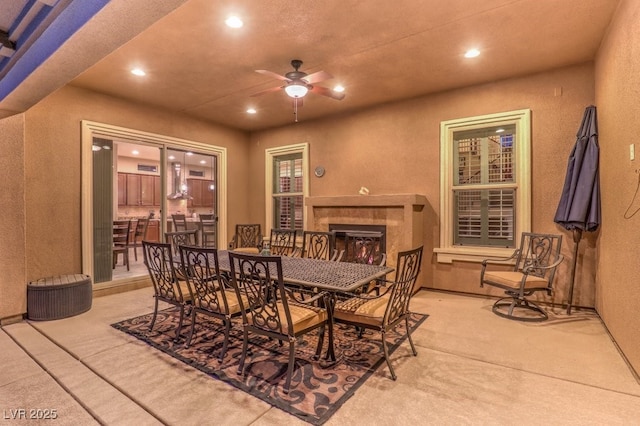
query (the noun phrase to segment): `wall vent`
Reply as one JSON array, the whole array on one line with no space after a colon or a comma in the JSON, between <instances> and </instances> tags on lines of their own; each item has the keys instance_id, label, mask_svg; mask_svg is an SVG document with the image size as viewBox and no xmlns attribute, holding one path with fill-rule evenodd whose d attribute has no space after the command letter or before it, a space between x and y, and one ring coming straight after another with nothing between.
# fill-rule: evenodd
<instances>
[{"instance_id":1,"label":"wall vent","mask_svg":"<svg viewBox=\"0 0 640 426\"><path fill-rule=\"evenodd\" d=\"M154 165L149 165L139 164L138 163L137 168L138 171L151 172L157 173L158 171L158 166Z\"/></svg>"}]
</instances>

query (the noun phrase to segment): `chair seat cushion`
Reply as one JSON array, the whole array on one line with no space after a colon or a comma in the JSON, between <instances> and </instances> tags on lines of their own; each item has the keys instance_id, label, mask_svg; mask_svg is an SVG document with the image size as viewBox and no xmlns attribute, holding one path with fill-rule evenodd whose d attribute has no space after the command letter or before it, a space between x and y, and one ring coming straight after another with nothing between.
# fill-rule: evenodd
<instances>
[{"instance_id":1,"label":"chair seat cushion","mask_svg":"<svg viewBox=\"0 0 640 426\"><path fill-rule=\"evenodd\" d=\"M485 272L484 277L485 282L489 281L505 287L516 289L519 289L522 281L523 275L521 272L513 271L494 271L490 272ZM548 280L536 276L528 275L525 284L525 289L542 288L548 287Z\"/></svg>"},{"instance_id":2,"label":"chair seat cushion","mask_svg":"<svg viewBox=\"0 0 640 426\"><path fill-rule=\"evenodd\" d=\"M328 317L325 309L296 303L288 300L288 302L293 328L293 333L295 334L320 324L326 321ZM283 333L287 333L287 320L284 307L281 301L277 301L279 317L283 328ZM251 314L247 314L247 318L250 324L253 323L251 316Z\"/></svg>"},{"instance_id":3,"label":"chair seat cushion","mask_svg":"<svg viewBox=\"0 0 640 426\"><path fill-rule=\"evenodd\" d=\"M186 281L179 281L180 290L181 290L184 301L190 301L191 299L191 294L189 291L188 285L187 285Z\"/></svg>"},{"instance_id":4,"label":"chair seat cushion","mask_svg":"<svg viewBox=\"0 0 640 426\"><path fill-rule=\"evenodd\" d=\"M334 319L344 321L364 324L374 326L381 326L383 321L384 314L390 297L387 295L369 300L356 297L336 303L334 310Z\"/></svg>"},{"instance_id":5,"label":"chair seat cushion","mask_svg":"<svg viewBox=\"0 0 640 426\"><path fill-rule=\"evenodd\" d=\"M294 334L319 324L327 320L327 313L325 309L320 308L308 305L299 304L289 300L288 302ZM280 319L283 324L287 324L284 308L281 301L278 301L278 308Z\"/></svg>"},{"instance_id":6,"label":"chair seat cushion","mask_svg":"<svg viewBox=\"0 0 640 426\"><path fill-rule=\"evenodd\" d=\"M259 254L259 251L257 247L239 247L232 250L233 251L242 253L255 254Z\"/></svg>"},{"instance_id":7,"label":"chair seat cushion","mask_svg":"<svg viewBox=\"0 0 640 426\"><path fill-rule=\"evenodd\" d=\"M235 291L230 289L225 289L223 290L216 290L217 299L221 309L218 311L214 309L214 304L207 303L214 300L212 296L206 294L199 297L194 301L194 305L199 308L219 312L219 313L232 315L241 312L241 307L239 300ZM226 298L229 311L224 313L224 306L223 297ZM248 302L245 296L241 295L244 306L248 306Z\"/></svg>"}]
</instances>

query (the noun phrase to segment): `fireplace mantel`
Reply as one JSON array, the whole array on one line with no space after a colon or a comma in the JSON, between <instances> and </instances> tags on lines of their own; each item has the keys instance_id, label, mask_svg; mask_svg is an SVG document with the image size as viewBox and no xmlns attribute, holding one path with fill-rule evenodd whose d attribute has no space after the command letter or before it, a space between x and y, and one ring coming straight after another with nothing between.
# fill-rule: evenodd
<instances>
[{"instance_id":1,"label":"fireplace mantel","mask_svg":"<svg viewBox=\"0 0 640 426\"><path fill-rule=\"evenodd\" d=\"M424 208L428 202L425 196L417 194L388 194L390 195L318 196L305 198L305 202L308 228L317 231L328 231L330 224L382 224L386 226L386 248L388 265L394 266L398 252L408 250L424 244Z\"/></svg>"},{"instance_id":2,"label":"fireplace mantel","mask_svg":"<svg viewBox=\"0 0 640 426\"><path fill-rule=\"evenodd\" d=\"M427 203L426 197L418 194L390 194L388 195L382 195L326 196L306 197L305 204L310 207L368 207L372 206L383 207L392 206L406 208L416 206L420 206L424 207Z\"/></svg>"}]
</instances>

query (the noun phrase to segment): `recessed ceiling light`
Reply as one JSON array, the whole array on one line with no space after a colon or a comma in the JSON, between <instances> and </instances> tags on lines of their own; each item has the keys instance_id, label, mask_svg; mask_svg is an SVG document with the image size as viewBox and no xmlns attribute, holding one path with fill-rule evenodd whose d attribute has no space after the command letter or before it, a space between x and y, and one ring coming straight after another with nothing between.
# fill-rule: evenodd
<instances>
[{"instance_id":1,"label":"recessed ceiling light","mask_svg":"<svg viewBox=\"0 0 640 426\"><path fill-rule=\"evenodd\" d=\"M200 164L206 164L206 160L200 160Z\"/></svg>"},{"instance_id":2,"label":"recessed ceiling light","mask_svg":"<svg viewBox=\"0 0 640 426\"><path fill-rule=\"evenodd\" d=\"M96 145L92 145L92 151L96 152L101 150L102 149L101 147Z\"/></svg>"},{"instance_id":3,"label":"recessed ceiling light","mask_svg":"<svg viewBox=\"0 0 640 426\"><path fill-rule=\"evenodd\" d=\"M145 71L139 68L135 68L131 70L131 73L137 76L144 76L146 75Z\"/></svg>"},{"instance_id":4,"label":"recessed ceiling light","mask_svg":"<svg viewBox=\"0 0 640 426\"><path fill-rule=\"evenodd\" d=\"M194 155L193 152L186 152L187 157L188 156L190 156Z\"/></svg>"},{"instance_id":5,"label":"recessed ceiling light","mask_svg":"<svg viewBox=\"0 0 640 426\"><path fill-rule=\"evenodd\" d=\"M139 151L135 150L133 150L132 153L134 155L139 155Z\"/></svg>"},{"instance_id":6,"label":"recessed ceiling light","mask_svg":"<svg viewBox=\"0 0 640 426\"><path fill-rule=\"evenodd\" d=\"M505 129L501 128L500 128L496 130L496 133L501 133L505 131Z\"/></svg>"},{"instance_id":7,"label":"recessed ceiling light","mask_svg":"<svg viewBox=\"0 0 640 426\"><path fill-rule=\"evenodd\" d=\"M345 91L345 88L341 85L336 85L335 87L334 85L333 91L341 93Z\"/></svg>"},{"instance_id":8,"label":"recessed ceiling light","mask_svg":"<svg viewBox=\"0 0 640 426\"><path fill-rule=\"evenodd\" d=\"M169 156L168 157L169 160L174 160L175 158L175 156L171 155Z\"/></svg>"},{"instance_id":9,"label":"recessed ceiling light","mask_svg":"<svg viewBox=\"0 0 640 426\"><path fill-rule=\"evenodd\" d=\"M466 51L464 55L465 58L474 58L480 55L480 51L477 49L471 49L467 51Z\"/></svg>"},{"instance_id":10,"label":"recessed ceiling light","mask_svg":"<svg viewBox=\"0 0 640 426\"><path fill-rule=\"evenodd\" d=\"M256 114L257 112L257 110L253 108L248 108L246 111L247 113L252 114Z\"/></svg>"},{"instance_id":11,"label":"recessed ceiling light","mask_svg":"<svg viewBox=\"0 0 640 426\"><path fill-rule=\"evenodd\" d=\"M233 15L228 17L225 21L226 25L232 28L241 28L243 25L243 21L237 16Z\"/></svg>"}]
</instances>

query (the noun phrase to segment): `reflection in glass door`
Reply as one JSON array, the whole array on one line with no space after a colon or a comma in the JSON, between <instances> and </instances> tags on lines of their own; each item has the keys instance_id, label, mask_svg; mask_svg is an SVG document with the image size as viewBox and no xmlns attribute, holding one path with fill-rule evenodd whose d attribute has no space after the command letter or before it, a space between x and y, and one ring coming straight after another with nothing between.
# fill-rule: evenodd
<instances>
[{"instance_id":1,"label":"reflection in glass door","mask_svg":"<svg viewBox=\"0 0 640 426\"><path fill-rule=\"evenodd\" d=\"M167 153L167 162L166 167L168 180L166 185L167 193L167 219L166 230L176 230L173 221L173 215L185 215L188 229L198 229L198 243L213 247L217 247L217 217L218 211L217 156L173 148L168 148Z\"/></svg>"},{"instance_id":2,"label":"reflection in glass door","mask_svg":"<svg viewBox=\"0 0 640 426\"><path fill-rule=\"evenodd\" d=\"M160 211L162 207L162 195L160 157L160 147L141 144L131 141L94 138L93 153L94 174L93 178L94 279L96 283L145 275L148 271L144 265L141 243L143 239L151 241L160 241ZM129 228L129 236L126 250L114 250L113 230L115 226Z\"/></svg>"}]
</instances>

